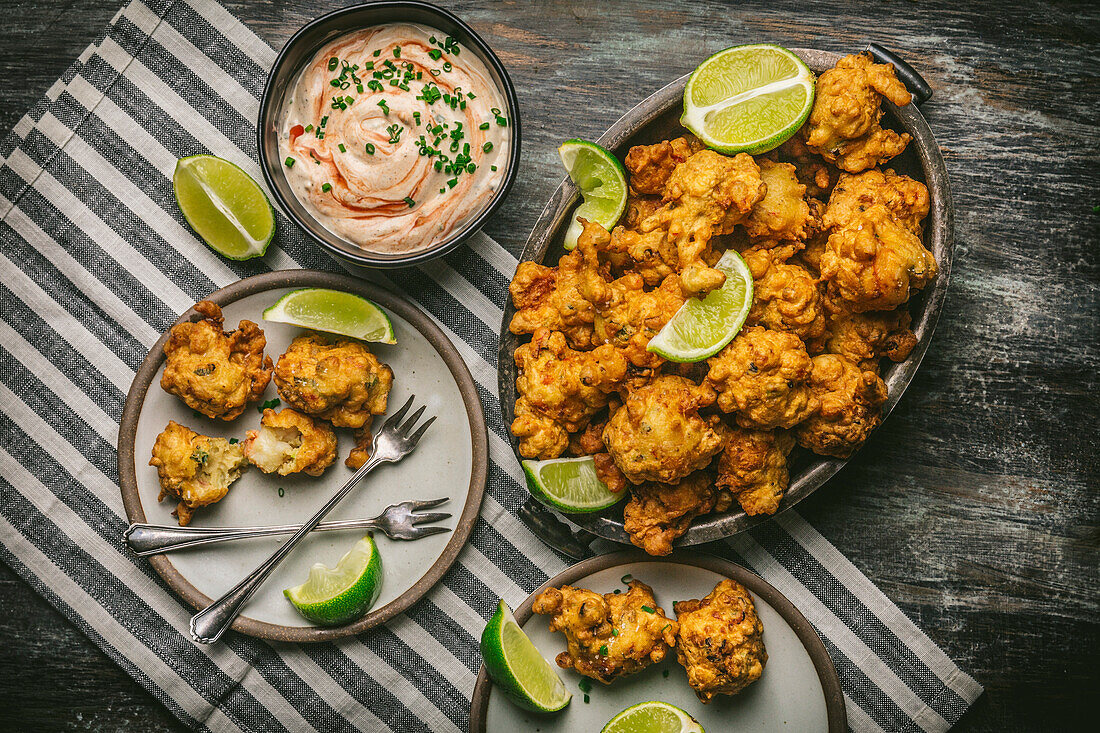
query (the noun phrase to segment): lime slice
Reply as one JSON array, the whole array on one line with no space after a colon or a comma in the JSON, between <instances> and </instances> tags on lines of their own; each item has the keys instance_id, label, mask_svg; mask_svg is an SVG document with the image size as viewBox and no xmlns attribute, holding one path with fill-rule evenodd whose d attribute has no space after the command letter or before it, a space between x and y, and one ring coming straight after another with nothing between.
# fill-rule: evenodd
<instances>
[{"instance_id":1,"label":"lime slice","mask_svg":"<svg viewBox=\"0 0 1100 733\"><path fill-rule=\"evenodd\" d=\"M382 582L381 561L375 544L371 536L367 535L356 543L339 561L334 569L319 563L314 564L305 583L296 587L285 589L283 593L306 619L322 625L343 625L358 619L366 613L377 598Z\"/></svg>"},{"instance_id":2,"label":"lime slice","mask_svg":"<svg viewBox=\"0 0 1100 733\"><path fill-rule=\"evenodd\" d=\"M528 489L534 498L551 507L565 513L587 513L599 511L613 505L623 499L627 491L613 492L598 478L593 458L589 456L577 458L563 458L540 461L526 459L521 462L526 476Z\"/></svg>"},{"instance_id":3,"label":"lime slice","mask_svg":"<svg viewBox=\"0 0 1100 733\"><path fill-rule=\"evenodd\" d=\"M682 709L661 701L649 701L628 708L617 715L602 729L601 733L704 733L704 730L698 722Z\"/></svg>"},{"instance_id":4,"label":"lime slice","mask_svg":"<svg viewBox=\"0 0 1100 733\"><path fill-rule=\"evenodd\" d=\"M736 251L727 249L715 266L727 275L725 283L719 288L708 293L703 299L689 298L657 335L650 340L647 349L671 361L682 362L697 362L712 356L728 344L740 330L750 310L753 298L753 278L744 261Z\"/></svg>"},{"instance_id":5,"label":"lime slice","mask_svg":"<svg viewBox=\"0 0 1100 733\"><path fill-rule=\"evenodd\" d=\"M190 226L211 248L230 259L243 260L263 255L274 234L275 226L274 211L266 195L256 182L237 166L223 159L207 155L197 155L178 160L173 176L173 186L178 206Z\"/></svg>"},{"instance_id":6,"label":"lime slice","mask_svg":"<svg viewBox=\"0 0 1100 733\"><path fill-rule=\"evenodd\" d=\"M347 292L318 288L308 288L290 292L263 312L263 320L285 323L351 337L365 341L395 344L396 340L392 323L388 315L372 301Z\"/></svg>"},{"instance_id":7,"label":"lime slice","mask_svg":"<svg viewBox=\"0 0 1100 733\"><path fill-rule=\"evenodd\" d=\"M545 659L516 622L508 606L501 600L495 613L486 626L481 637L480 646L486 671L502 692L517 705L525 709L540 712L558 712L570 703L572 697L552 665Z\"/></svg>"},{"instance_id":8,"label":"lime slice","mask_svg":"<svg viewBox=\"0 0 1100 733\"><path fill-rule=\"evenodd\" d=\"M566 233L564 247L568 250L574 249L582 229L578 218L582 217L590 221L598 223L610 230L621 216L626 206L627 192L625 168L611 152L594 143L572 138L558 148L559 155L571 179L583 195L583 203L575 210L573 219Z\"/></svg>"},{"instance_id":9,"label":"lime slice","mask_svg":"<svg viewBox=\"0 0 1100 733\"><path fill-rule=\"evenodd\" d=\"M814 99L814 74L794 53L782 47L766 44L733 47L717 53L706 60L691 74L684 93L684 110L680 122L710 147L727 154L743 152L755 154L773 149L792 136L802 125L811 111Z\"/></svg>"}]
</instances>

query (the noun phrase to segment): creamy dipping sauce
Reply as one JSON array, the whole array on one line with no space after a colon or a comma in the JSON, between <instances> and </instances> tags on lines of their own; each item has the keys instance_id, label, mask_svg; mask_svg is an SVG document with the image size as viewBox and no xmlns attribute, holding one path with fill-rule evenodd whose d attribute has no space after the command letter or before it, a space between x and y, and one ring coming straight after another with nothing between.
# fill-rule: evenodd
<instances>
[{"instance_id":1,"label":"creamy dipping sauce","mask_svg":"<svg viewBox=\"0 0 1100 733\"><path fill-rule=\"evenodd\" d=\"M299 201L327 229L365 250L383 253L411 253L447 239L486 207L504 181L510 148L509 119L504 97L482 60L446 34L421 25L387 23L337 37L316 54L288 90L279 124L279 148L284 172Z\"/></svg>"}]
</instances>

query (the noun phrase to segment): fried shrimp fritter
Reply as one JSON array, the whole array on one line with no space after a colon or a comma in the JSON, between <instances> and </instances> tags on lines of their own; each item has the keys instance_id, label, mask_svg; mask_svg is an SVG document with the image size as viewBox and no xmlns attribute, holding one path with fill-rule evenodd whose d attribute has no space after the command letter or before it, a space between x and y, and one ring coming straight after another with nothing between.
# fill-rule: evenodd
<instances>
[{"instance_id":1,"label":"fried shrimp fritter","mask_svg":"<svg viewBox=\"0 0 1100 733\"><path fill-rule=\"evenodd\" d=\"M240 321L237 330L229 333L223 331L223 316L219 305L209 301L199 301L193 308L205 318L199 321L180 323L173 327L164 346L166 362L160 385L164 390L179 397L189 407L208 417L230 421L241 415L248 403L260 399L270 380L272 371L272 358L263 356L267 338L257 324L247 320Z\"/></svg>"},{"instance_id":2,"label":"fried shrimp fritter","mask_svg":"<svg viewBox=\"0 0 1100 733\"><path fill-rule=\"evenodd\" d=\"M374 415L384 415L394 376L390 367L382 363L358 340L319 333L310 333L295 338L276 365L274 378L280 394L288 405L308 415L327 420L337 427L360 428Z\"/></svg>"},{"instance_id":3,"label":"fried shrimp fritter","mask_svg":"<svg viewBox=\"0 0 1100 733\"><path fill-rule=\"evenodd\" d=\"M626 478L634 484L650 481L674 483L709 464L712 457L722 449L727 429L718 416L702 417L698 409L711 405L715 399L715 391L708 384L698 385L685 378L671 375L660 375L650 382L627 392L623 405L611 417L604 431L603 439L609 453Z\"/></svg>"},{"instance_id":4,"label":"fried shrimp fritter","mask_svg":"<svg viewBox=\"0 0 1100 733\"><path fill-rule=\"evenodd\" d=\"M829 291L845 301L845 305L854 312L891 310L907 302L912 291L921 289L935 278L938 270L935 258L923 245L918 237L897 223L884 205L876 204L864 211L846 228L835 231L830 235L820 261L820 275L828 284Z\"/></svg>"},{"instance_id":5,"label":"fried shrimp fritter","mask_svg":"<svg viewBox=\"0 0 1100 733\"><path fill-rule=\"evenodd\" d=\"M774 250L749 249L741 253L754 278L753 303L745 324L765 326L772 330L791 333L806 341L822 336L826 326L826 315L816 278L805 268L793 263L782 261Z\"/></svg>"},{"instance_id":6,"label":"fried shrimp fritter","mask_svg":"<svg viewBox=\"0 0 1100 733\"><path fill-rule=\"evenodd\" d=\"M757 158L761 179L766 185L766 194L754 207L744 223L745 230L750 238L774 241L803 241L814 231L815 221L813 215L805 199L806 186L799 182L794 164L775 162L766 158Z\"/></svg>"},{"instance_id":7,"label":"fried shrimp fritter","mask_svg":"<svg viewBox=\"0 0 1100 733\"><path fill-rule=\"evenodd\" d=\"M336 434L330 426L293 409L285 408L277 412L270 408L263 411L260 430L248 430L242 448L246 459L265 473L277 473L281 475L303 472L313 476L319 476L335 461L337 442Z\"/></svg>"},{"instance_id":8,"label":"fried shrimp fritter","mask_svg":"<svg viewBox=\"0 0 1100 733\"><path fill-rule=\"evenodd\" d=\"M575 670L580 674L607 684L621 677L635 673L663 660L674 646L678 625L676 621L668 618L657 604L651 588L641 581L631 580L627 593L609 593L602 595L590 590L568 586L546 589L533 602L533 612L551 617L549 631L560 631L566 636L567 650L557 655L556 662L562 668Z\"/></svg>"},{"instance_id":9,"label":"fried shrimp fritter","mask_svg":"<svg viewBox=\"0 0 1100 733\"><path fill-rule=\"evenodd\" d=\"M595 262L587 260L578 248L561 257L556 267L547 267L531 261L520 262L509 288L516 311L508 327L514 335L531 334L542 327L563 333L574 348L583 349L590 347L594 314L593 305L585 296L588 281L599 278ZM586 232L590 227L584 221Z\"/></svg>"},{"instance_id":10,"label":"fried shrimp fritter","mask_svg":"<svg viewBox=\"0 0 1100 733\"><path fill-rule=\"evenodd\" d=\"M814 413L819 405L809 386L812 363L802 341L792 334L768 330L757 326L743 329L737 337L717 355L708 360L710 367L707 380L717 391L718 406L725 412L736 414L737 423L746 428L768 429L793 427Z\"/></svg>"},{"instance_id":11,"label":"fried shrimp fritter","mask_svg":"<svg viewBox=\"0 0 1100 733\"><path fill-rule=\"evenodd\" d=\"M734 428L718 460L716 486L733 493L747 515L775 514L789 484L787 457L796 442L793 434L787 430L764 431L739 428Z\"/></svg>"},{"instance_id":12,"label":"fried shrimp fritter","mask_svg":"<svg viewBox=\"0 0 1100 733\"><path fill-rule=\"evenodd\" d=\"M625 167L630 175L630 186L640 194L662 195L675 167L692 155L705 147L695 136L684 136L671 140L667 140L651 145L634 146L628 152L625 158Z\"/></svg>"},{"instance_id":13,"label":"fried shrimp fritter","mask_svg":"<svg viewBox=\"0 0 1100 733\"><path fill-rule=\"evenodd\" d=\"M929 193L925 185L905 175L899 175L889 169L883 171L872 169L856 175L842 174L832 192L823 216L823 223L826 227L845 228L858 221L860 215L876 204L885 206L897 223L918 237L922 235L922 223L929 213L930 205Z\"/></svg>"},{"instance_id":14,"label":"fried shrimp fritter","mask_svg":"<svg viewBox=\"0 0 1100 733\"><path fill-rule=\"evenodd\" d=\"M909 135L882 128L880 122L882 116L881 101L884 96L899 107L911 102L911 95L897 78L891 64L875 64L869 54L861 53L842 58L833 69L823 72L817 80L814 106L801 133L808 147L849 173L857 173L884 163L902 152L911 139Z\"/></svg>"},{"instance_id":15,"label":"fried shrimp fritter","mask_svg":"<svg viewBox=\"0 0 1100 733\"><path fill-rule=\"evenodd\" d=\"M731 495L716 485L713 477L708 471L697 471L674 485L649 482L633 487L631 498L624 508L624 529L630 536L631 543L658 557L672 553L673 542L687 532L695 518L713 511L726 511L732 502Z\"/></svg>"},{"instance_id":16,"label":"fried shrimp fritter","mask_svg":"<svg viewBox=\"0 0 1100 733\"><path fill-rule=\"evenodd\" d=\"M156 437L149 464L157 468L161 489L158 502L170 495L179 502L174 513L181 527L188 525L196 508L216 503L226 496L230 486L240 475L247 464L240 445L230 443L226 439L203 436L171 420L165 430Z\"/></svg>"},{"instance_id":17,"label":"fried shrimp fritter","mask_svg":"<svg viewBox=\"0 0 1100 733\"><path fill-rule=\"evenodd\" d=\"M845 458L851 455L866 439L870 433L881 421L881 408L887 397L887 387L875 371L861 369L843 356L832 354L822 354L814 357L811 387L815 399L820 400L820 410L795 429L797 440L800 445L818 454Z\"/></svg>"},{"instance_id":18,"label":"fried shrimp fritter","mask_svg":"<svg viewBox=\"0 0 1100 733\"><path fill-rule=\"evenodd\" d=\"M726 279L724 273L707 265L707 256L710 252L710 241L714 236L727 234L746 219L755 206L763 199L767 188L762 179L760 169L751 156L743 153L730 157L707 149L691 156L673 170L665 189L666 207L653 216L666 220L669 238L675 244L682 286L686 295L700 296L722 285Z\"/></svg>"},{"instance_id":19,"label":"fried shrimp fritter","mask_svg":"<svg viewBox=\"0 0 1100 733\"><path fill-rule=\"evenodd\" d=\"M703 703L709 703L717 694L734 695L761 677L768 658L762 637L763 629L751 596L743 586L730 579L722 579L704 599L674 602L674 610L680 623L677 648L677 660L686 670L689 684Z\"/></svg>"},{"instance_id":20,"label":"fried shrimp fritter","mask_svg":"<svg viewBox=\"0 0 1100 733\"><path fill-rule=\"evenodd\" d=\"M591 351L581 352L570 349L563 334L540 328L534 335L532 341L517 348L513 356L518 369L516 384L518 393L525 406L523 414L519 410L512 426L513 433L521 439L519 452L526 457L547 459L560 456L568 443L567 434L584 428L591 417L608 404L611 395L626 376L627 362L623 354L610 345L602 345Z\"/></svg>"},{"instance_id":21,"label":"fried shrimp fritter","mask_svg":"<svg viewBox=\"0 0 1100 733\"><path fill-rule=\"evenodd\" d=\"M917 343L916 335L910 330L911 316L905 309L891 311L876 311L861 313L840 312L831 317L825 331L822 348L826 352L843 356L864 370L877 370L881 358L886 357L895 362L905 361Z\"/></svg>"}]
</instances>

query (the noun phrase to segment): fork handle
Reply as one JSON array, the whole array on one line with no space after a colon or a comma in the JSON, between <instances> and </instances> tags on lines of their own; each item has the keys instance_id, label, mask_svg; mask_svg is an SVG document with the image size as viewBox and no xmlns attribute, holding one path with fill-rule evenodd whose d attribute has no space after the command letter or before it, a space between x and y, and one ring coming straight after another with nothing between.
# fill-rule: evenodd
<instances>
[{"instance_id":1,"label":"fork handle","mask_svg":"<svg viewBox=\"0 0 1100 733\"><path fill-rule=\"evenodd\" d=\"M391 462L396 459L392 456L382 457L376 452L345 485L264 562L216 601L192 617L190 623L191 634L195 641L206 644L213 644L228 630L244 605L281 562L308 533L313 530L330 511L343 500L365 475L383 462Z\"/></svg>"},{"instance_id":2,"label":"fork handle","mask_svg":"<svg viewBox=\"0 0 1100 733\"><path fill-rule=\"evenodd\" d=\"M137 556L145 556L198 546L250 538L290 534L298 530L301 524L228 528L184 527L143 523L133 523L124 534L124 541ZM328 531L352 529L385 530L376 519L360 519L320 523L313 531Z\"/></svg>"}]
</instances>

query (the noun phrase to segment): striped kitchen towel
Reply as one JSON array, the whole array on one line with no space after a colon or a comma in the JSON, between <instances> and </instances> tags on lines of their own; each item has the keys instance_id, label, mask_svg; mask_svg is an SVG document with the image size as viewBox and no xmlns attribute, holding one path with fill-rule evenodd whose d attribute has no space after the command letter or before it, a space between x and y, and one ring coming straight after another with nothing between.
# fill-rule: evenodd
<instances>
[{"instance_id":1,"label":"striped kitchen towel","mask_svg":"<svg viewBox=\"0 0 1100 733\"><path fill-rule=\"evenodd\" d=\"M275 52L214 0L134 0L15 127L0 148L0 552L4 560L181 720L197 729L227 731L464 731L479 658L477 639L499 596L514 605L563 566L514 516L527 494L501 422L496 395L496 342L514 258L485 235L439 261L387 275L393 287L414 296L460 347L474 375L489 423L491 461L488 492L471 541L445 579L408 613L359 638L313 645L270 644L230 633L222 644L201 647L188 640L187 623L190 614L145 562L130 555L121 543L126 522L117 482L116 437L127 389L149 347L183 310L218 287L270 269L305 267L333 270L337 266L279 215L277 238L265 258L238 264L216 256L190 233L174 202L170 179L177 157L207 152L230 159L259 180L254 127L263 79ZM788 596L815 625L840 671L852 730L946 731L982 691L980 686L960 669L852 565L793 511L729 541L730 555L748 565Z\"/></svg>"}]
</instances>

